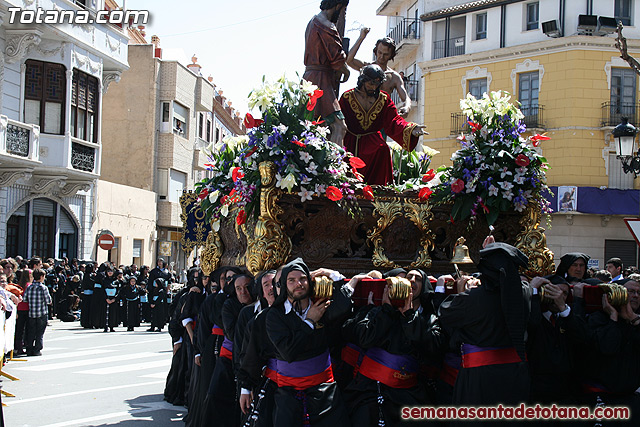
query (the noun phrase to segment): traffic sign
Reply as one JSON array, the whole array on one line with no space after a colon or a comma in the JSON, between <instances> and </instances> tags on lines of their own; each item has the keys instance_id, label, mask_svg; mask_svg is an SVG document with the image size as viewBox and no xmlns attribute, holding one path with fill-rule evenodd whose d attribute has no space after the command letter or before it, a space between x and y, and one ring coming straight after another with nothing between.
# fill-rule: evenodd
<instances>
[{"instance_id":1,"label":"traffic sign","mask_svg":"<svg viewBox=\"0 0 640 427\"><path fill-rule=\"evenodd\" d=\"M640 247L640 218L624 218L624 221L635 240Z\"/></svg>"},{"instance_id":2,"label":"traffic sign","mask_svg":"<svg viewBox=\"0 0 640 427\"><path fill-rule=\"evenodd\" d=\"M115 243L115 240L113 236L109 234L103 233L105 234L101 234L98 238L98 246L104 250L110 250L114 247Z\"/></svg>"}]
</instances>

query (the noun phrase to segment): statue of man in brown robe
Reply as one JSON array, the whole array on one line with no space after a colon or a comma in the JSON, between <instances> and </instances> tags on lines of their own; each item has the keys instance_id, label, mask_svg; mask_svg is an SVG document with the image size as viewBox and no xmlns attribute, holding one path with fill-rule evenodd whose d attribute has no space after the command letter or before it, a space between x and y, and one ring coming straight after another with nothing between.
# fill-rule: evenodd
<instances>
[{"instance_id":1,"label":"statue of man in brown robe","mask_svg":"<svg viewBox=\"0 0 640 427\"><path fill-rule=\"evenodd\" d=\"M314 112L315 117L321 116L330 127L331 131L331 141L341 145L347 128L337 98L337 86L340 81L347 81L349 74L346 64L346 55L343 49L341 37L335 25L343 9L347 7L349 0L322 0L320 7L321 12L313 17L307 27L305 34L305 46L304 63L306 67L303 78L318 86L324 93L317 103Z\"/></svg>"}]
</instances>

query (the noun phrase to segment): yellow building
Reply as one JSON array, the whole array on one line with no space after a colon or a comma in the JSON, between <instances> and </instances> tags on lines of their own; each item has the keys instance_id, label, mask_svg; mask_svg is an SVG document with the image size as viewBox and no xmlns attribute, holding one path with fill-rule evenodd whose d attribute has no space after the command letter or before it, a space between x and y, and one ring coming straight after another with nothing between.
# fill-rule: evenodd
<instances>
[{"instance_id":1,"label":"yellow building","mask_svg":"<svg viewBox=\"0 0 640 427\"><path fill-rule=\"evenodd\" d=\"M572 209L552 214L552 227L547 233L549 246L558 257L567 252L580 251L591 255L594 265L604 268L607 258L615 256L622 258L626 265L638 265L637 245L622 218L639 216L640 204L633 173L623 174L620 160L616 158L611 130L626 116L633 125L640 126L640 105L638 101L638 76L621 57L615 46L615 21L623 20L630 53L640 56L640 33L633 24L640 18L640 9L631 7L632 2L568 0L511 1L485 0L471 2L439 1L401 1L387 0L378 9L378 14L388 16L390 34L396 34L399 60L390 66L408 73L416 63L420 72L411 72L420 83L419 113L430 133L423 143L441 152L433 159L432 166L451 165L450 155L459 148L456 137L469 128L460 110L459 101L469 93L479 97L484 92L502 90L512 94L512 99L521 103L528 132L546 133L552 139L541 143L540 150L549 162L548 183L557 193L574 195ZM397 28L409 21L415 21L417 15L420 21L417 32L398 33ZM554 211L560 210L554 200Z\"/></svg>"}]
</instances>

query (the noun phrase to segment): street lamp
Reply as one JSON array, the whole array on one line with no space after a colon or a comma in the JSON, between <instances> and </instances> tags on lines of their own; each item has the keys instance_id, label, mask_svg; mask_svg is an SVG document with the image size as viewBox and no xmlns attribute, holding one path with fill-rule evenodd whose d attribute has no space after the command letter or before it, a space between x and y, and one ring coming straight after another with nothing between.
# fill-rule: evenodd
<instances>
[{"instance_id":1,"label":"street lamp","mask_svg":"<svg viewBox=\"0 0 640 427\"><path fill-rule=\"evenodd\" d=\"M633 172L636 177L640 172L640 153L634 154L635 142L635 137L639 130L629 123L627 118L623 116L621 123L615 127L612 133L614 137L617 157L621 160L624 174Z\"/></svg>"}]
</instances>

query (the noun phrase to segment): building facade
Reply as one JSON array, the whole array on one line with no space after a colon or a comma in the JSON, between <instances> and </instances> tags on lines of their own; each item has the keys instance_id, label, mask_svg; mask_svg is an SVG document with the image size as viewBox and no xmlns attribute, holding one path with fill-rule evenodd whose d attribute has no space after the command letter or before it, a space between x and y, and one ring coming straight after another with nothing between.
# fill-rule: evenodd
<instances>
[{"instance_id":1,"label":"building facade","mask_svg":"<svg viewBox=\"0 0 640 427\"><path fill-rule=\"evenodd\" d=\"M203 149L211 143L245 131L239 115L211 82L212 78L203 78L195 56L192 64L185 66L174 60L163 60L158 37L152 36L152 43L133 44L129 46L129 70L124 72L119 82L113 84L104 101L105 108L103 138L105 142L101 180L120 185L117 190L124 193L149 192L154 196L148 199L147 210L157 213L151 236L143 224L147 224L146 215L139 215L139 227L122 229L113 236L124 244L117 253L98 252L98 259L109 256L118 264L131 264L137 257L128 254L137 254L141 241L143 246L140 264L153 264L157 254L179 269L188 267L194 254L184 254L180 244L182 229L180 196L206 176L207 159ZM126 204L118 208L132 216L137 214ZM102 228L116 228L107 222L102 224Z\"/></svg>"},{"instance_id":2,"label":"building facade","mask_svg":"<svg viewBox=\"0 0 640 427\"><path fill-rule=\"evenodd\" d=\"M378 9L378 14L388 16L389 35L402 38L396 67L400 69L417 63L420 90L423 96L419 101L419 114L430 133L423 142L441 152L432 161L433 166L450 165L450 155L459 148L456 137L469 128L460 110L459 100L468 94L481 97L484 92L500 90L510 92L513 100L520 102L529 133L547 133L551 140L543 142L540 149L549 162L548 183L554 189L552 227L547 231L548 245L558 257L567 252L580 251L592 256L594 264L602 268L609 257L619 256L629 265L639 265L637 245L623 221L625 217L638 216L640 207L637 186L633 174L623 174L620 160L616 158L612 130L625 116L637 127L640 123L638 96L638 76L621 57L615 46L615 22L622 20L631 55L638 56L640 51L640 32L636 25L640 19L640 3L636 0L487 0L473 1L386 0ZM562 197L572 199L572 203L561 206Z\"/></svg>"},{"instance_id":3,"label":"building facade","mask_svg":"<svg viewBox=\"0 0 640 427\"><path fill-rule=\"evenodd\" d=\"M56 0L41 0L37 2L0 0L0 256L91 258L94 246L91 229L95 216L96 179L100 176L102 149L102 99L109 85L127 68L127 36L121 27L109 24L53 24L36 23L28 25L9 22L9 8L86 11L93 15L98 11L116 7L115 3L102 0L80 1Z\"/></svg>"}]
</instances>

